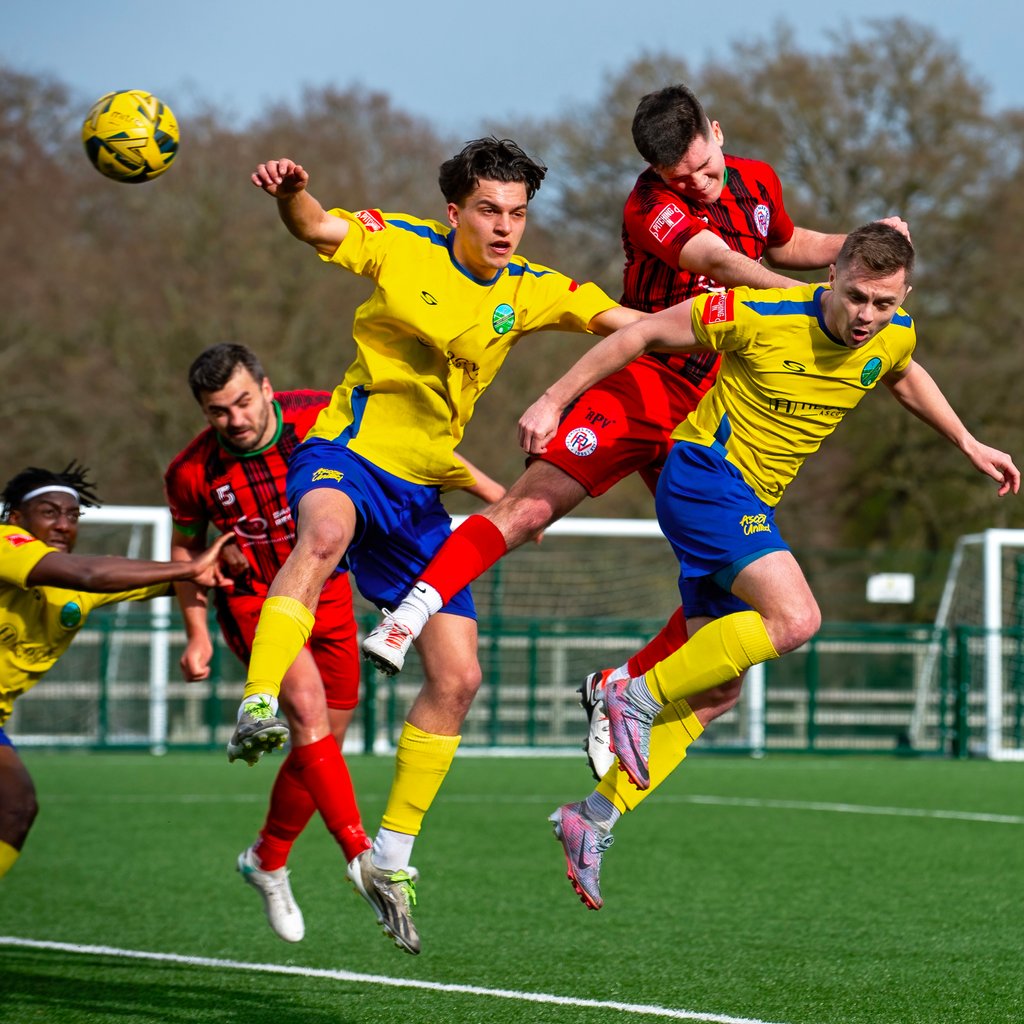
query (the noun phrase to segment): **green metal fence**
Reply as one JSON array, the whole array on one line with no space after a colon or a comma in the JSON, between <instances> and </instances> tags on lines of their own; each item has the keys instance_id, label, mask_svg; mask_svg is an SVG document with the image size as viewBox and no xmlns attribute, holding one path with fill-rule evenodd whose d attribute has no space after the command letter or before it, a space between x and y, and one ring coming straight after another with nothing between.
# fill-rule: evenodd
<instances>
[{"instance_id":1,"label":"green metal fence","mask_svg":"<svg viewBox=\"0 0 1024 1024\"><path fill-rule=\"evenodd\" d=\"M927 625L827 623L808 645L763 668L763 703L752 707L751 686L737 708L709 726L700 749L913 753L964 757L980 748L992 706L985 666L991 637L979 628L938 629ZM146 612L118 613L96 615L50 675L18 701L7 731L19 746L147 747L154 749L224 746L231 731L244 677L242 667L218 641L210 681L181 683L177 665L185 639L177 616L156 623ZM577 750L585 729L575 689L589 671L621 663L662 626L662 620L535 617L486 616L480 620L480 655L484 683L462 730L465 748ZM399 677L387 678L364 666L361 706L349 735L351 748L379 752L390 750L423 677L414 654ZM999 706L1005 747L1024 748L1024 628L1003 629L998 639L1004 684ZM376 616L360 616L363 632L375 623Z\"/></svg>"}]
</instances>

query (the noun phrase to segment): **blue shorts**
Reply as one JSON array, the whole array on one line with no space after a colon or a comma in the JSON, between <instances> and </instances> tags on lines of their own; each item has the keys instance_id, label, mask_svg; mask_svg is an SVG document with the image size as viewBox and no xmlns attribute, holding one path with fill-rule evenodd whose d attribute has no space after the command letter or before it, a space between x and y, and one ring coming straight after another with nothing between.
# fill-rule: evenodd
<instances>
[{"instance_id":1,"label":"blue shorts","mask_svg":"<svg viewBox=\"0 0 1024 1024\"><path fill-rule=\"evenodd\" d=\"M361 594L379 608L396 608L451 531L451 520L440 500L440 487L413 484L380 469L342 444L314 437L296 448L289 463L287 478L287 499L297 516L301 498L313 489L328 488L342 492L354 503L357 514L356 532L341 565L350 569ZM476 612L469 586L455 595L440 611L475 619Z\"/></svg>"},{"instance_id":2,"label":"blue shorts","mask_svg":"<svg viewBox=\"0 0 1024 1024\"><path fill-rule=\"evenodd\" d=\"M0 727L0 747L4 746L8 746L13 747L14 745L11 740L6 734L3 728L4 727Z\"/></svg>"},{"instance_id":3,"label":"blue shorts","mask_svg":"<svg viewBox=\"0 0 1024 1024\"><path fill-rule=\"evenodd\" d=\"M656 494L656 509L659 523L680 562L679 589L686 615L716 618L735 611L746 610L749 606L731 593L732 583L743 568L769 552L789 550L774 521L774 508L762 502L734 465L715 449L687 442L677 442L671 451L660 476Z\"/></svg>"}]
</instances>

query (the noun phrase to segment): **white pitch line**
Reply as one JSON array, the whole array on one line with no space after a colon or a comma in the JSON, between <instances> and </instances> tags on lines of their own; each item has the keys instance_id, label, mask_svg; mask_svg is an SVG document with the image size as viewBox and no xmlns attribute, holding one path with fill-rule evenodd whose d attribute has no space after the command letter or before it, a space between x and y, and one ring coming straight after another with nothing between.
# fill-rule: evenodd
<instances>
[{"instance_id":1,"label":"white pitch line","mask_svg":"<svg viewBox=\"0 0 1024 1024\"><path fill-rule=\"evenodd\" d=\"M1016 825L1024 825L1024 816L936 809L910 808L819 802L709 796L693 794L678 799L682 802L710 805L731 806L871 815L966 821Z\"/></svg>"},{"instance_id":2,"label":"white pitch line","mask_svg":"<svg viewBox=\"0 0 1024 1024\"><path fill-rule=\"evenodd\" d=\"M701 794L664 794L658 798L660 803L747 807L755 809L773 809L963 821L1012 825L1024 825L1024 816L940 809L862 805L845 803L733 797ZM191 804L266 803L267 797L263 794L183 794L179 795L155 794L118 795L105 793L90 795L53 794L46 797L46 803L147 804ZM442 799L450 803L519 805L526 804L554 806L558 798L535 795L489 794L443 794ZM383 793L361 792L359 797L364 801L385 799Z\"/></svg>"},{"instance_id":3,"label":"white pitch line","mask_svg":"<svg viewBox=\"0 0 1024 1024\"><path fill-rule=\"evenodd\" d=\"M78 954L172 963L196 967L205 967L307 977L355 983L497 998L532 1003L612 1010L635 1015L718 1024L773 1024L759 1019L668 1008L659 1006L587 999L521 991L434 982L297 966L249 962L125 949L105 946L83 945L6 936L0 936L0 945L49 950Z\"/></svg>"}]
</instances>

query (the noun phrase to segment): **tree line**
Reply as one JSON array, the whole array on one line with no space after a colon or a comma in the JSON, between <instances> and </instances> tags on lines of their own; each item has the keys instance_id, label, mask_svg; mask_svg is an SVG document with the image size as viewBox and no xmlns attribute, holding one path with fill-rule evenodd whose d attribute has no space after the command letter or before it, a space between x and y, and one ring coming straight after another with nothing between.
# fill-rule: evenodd
<instances>
[{"instance_id":1,"label":"tree line","mask_svg":"<svg viewBox=\"0 0 1024 1024\"><path fill-rule=\"evenodd\" d=\"M782 32L697 67L670 53L645 56L607 78L599 96L545 119L477 124L454 139L367 89L309 89L298 103L272 105L250 124L232 124L210 107L181 122L182 147L172 168L155 182L132 186L106 181L89 166L77 134L89 102L59 80L0 66L0 152L7 179L0 197L0 256L4 294L0 333L0 401L4 410L4 479L28 464L60 466L75 457L93 468L107 503L159 504L165 464L203 424L184 380L189 362L209 343L242 340L260 353L276 387L334 388L353 355L350 329L354 308L370 293L367 282L320 266L314 253L286 235L271 201L247 181L261 159L291 155L311 172L311 191L328 206L373 207L445 219L435 169L467 139L487 133L513 137L551 169L536 199L521 251L531 259L599 283L614 297L621 291L621 209L642 164L629 136L633 111L642 94L675 81L688 83L726 133L725 151L767 160L778 170L795 223L835 232L896 212L910 222L920 265L907 307L918 323L918 358L939 381L973 433L1024 460L1020 419L1013 399L1022 362L1018 340L1024 277L1015 242L1024 231L1024 110L989 111L986 88L948 44L920 24L888 21L829 38L821 50L798 49ZM1003 499L944 443L882 393L870 396L796 480L779 516L787 534L812 547L943 549L962 533L994 526L1024 526L1024 504ZM518 415L589 343L576 335L550 334L524 340L481 403L463 448L472 460L509 484L523 466L514 431ZM651 516L653 503L643 486L632 480L580 510L587 515Z\"/></svg>"}]
</instances>

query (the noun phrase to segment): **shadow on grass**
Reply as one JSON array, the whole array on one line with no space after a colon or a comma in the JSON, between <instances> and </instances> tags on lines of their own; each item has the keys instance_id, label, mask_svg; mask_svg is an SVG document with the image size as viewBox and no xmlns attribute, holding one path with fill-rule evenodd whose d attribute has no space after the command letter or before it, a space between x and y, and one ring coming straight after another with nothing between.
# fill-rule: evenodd
<instances>
[{"instance_id":1,"label":"shadow on grass","mask_svg":"<svg viewBox=\"0 0 1024 1024\"><path fill-rule=\"evenodd\" d=\"M362 1024L366 1019L365 994L333 981L330 994L308 979L257 975L176 964L155 964L100 956L87 958L57 952L6 949L0 952L0 969L3 979L3 1003L0 1020L28 1024L33 1021L66 1024L97 1024L108 1021L126 1024L234 1024L238 1022L287 1022L291 1024Z\"/></svg>"}]
</instances>

